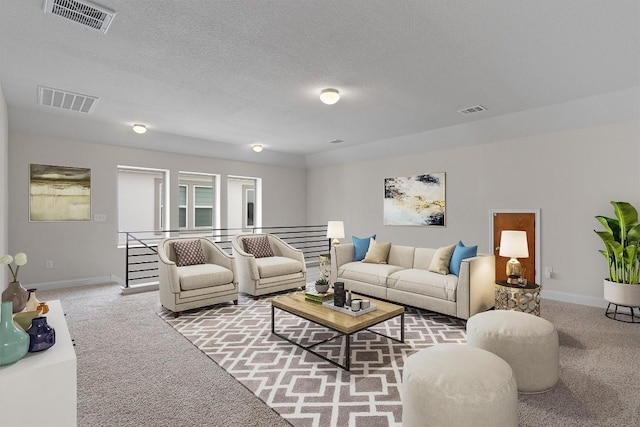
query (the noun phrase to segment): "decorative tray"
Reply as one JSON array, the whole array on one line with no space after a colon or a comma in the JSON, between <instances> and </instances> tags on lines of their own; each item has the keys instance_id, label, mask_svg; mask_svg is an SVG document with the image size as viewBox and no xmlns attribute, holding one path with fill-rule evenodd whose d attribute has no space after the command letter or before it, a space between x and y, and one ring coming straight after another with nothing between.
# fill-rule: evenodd
<instances>
[{"instance_id":1,"label":"decorative tray","mask_svg":"<svg viewBox=\"0 0 640 427\"><path fill-rule=\"evenodd\" d=\"M357 311L353 311L349 308L335 306L333 301L324 301L323 306L336 311L355 317L374 311L377 309L376 305L372 304L368 308Z\"/></svg>"}]
</instances>

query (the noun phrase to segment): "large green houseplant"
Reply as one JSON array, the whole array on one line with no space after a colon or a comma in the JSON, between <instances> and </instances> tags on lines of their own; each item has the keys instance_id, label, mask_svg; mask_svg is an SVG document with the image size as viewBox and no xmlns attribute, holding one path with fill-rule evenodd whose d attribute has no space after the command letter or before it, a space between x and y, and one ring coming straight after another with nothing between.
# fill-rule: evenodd
<instances>
[{"instance_id":1,"label":"large green houseplant","mask_svg":"<svg viewBox=\"0 0 640 427\"><path fill-rule=\"evenodd\" d=\"M640 225L638 221L638 212L632 205L626 202L619 202L611 201L615 215L615 219L603 216L596 216L597 220L603 225L605 231L595 231L604 243L605 249L600 251L607 261L609 276L604 282L604 296L606 300L614 304L632 307L640 307Z\"/></svg>"}]
</instances>

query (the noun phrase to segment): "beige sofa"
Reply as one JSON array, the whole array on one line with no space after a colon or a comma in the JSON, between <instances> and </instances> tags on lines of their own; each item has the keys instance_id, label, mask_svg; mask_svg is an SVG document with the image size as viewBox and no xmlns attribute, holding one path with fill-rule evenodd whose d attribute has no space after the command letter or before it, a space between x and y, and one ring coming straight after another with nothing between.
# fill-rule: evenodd
<instances>
[{"instance_id":1,"label":"beige sofa","mask_svg":"<svg viewBox=\"0 0 640 427\"><path fill-rule=\"evenodd\" d=\"M238 304L238 279L234 259L226 253L216 244L205 238L169 238L161 241L158 246L159 266L159 289L161 305L174 312L174 316L178 317L181 311L231 301ZM174 246L174 242L185 242L199 239L202 251L205 258L205 263L182 266L177 266L177 256Z\"/></svg>"},{"instance_id":2,"label":"beige sofa","mask_svg":"<svg viewBox=\"0 0 640 427\"><path fill-rule=\"evenodd\" d=\"M345 289L357 293L464 319L494 306L495 259L493 255L481 255L462 260L459 277L452 274L444 275L428 271L431 261L438 249L418 248L391 244L386 264L365 263L361 261L354 262L354 244L341 244L331 248L331 283L338 281L345 283Z\"/></svg>"},{"instance_id":3,"label":"beige sofa","mask_svg":"<svg viewBox=\"0 0 640 427\"><path fill-rule=\"evenodd\" d=\"M302 288L306 287L306 266L303 252L291 246L278 237L271 234L241 234L233 237L231 241L233 253L237 264L240 292L251 295L256 299L263 295L291 289ZM248 252L245 243L245 239L254 239L266 236L273 256L260 257Z\"/></svg>"}]
</instances>

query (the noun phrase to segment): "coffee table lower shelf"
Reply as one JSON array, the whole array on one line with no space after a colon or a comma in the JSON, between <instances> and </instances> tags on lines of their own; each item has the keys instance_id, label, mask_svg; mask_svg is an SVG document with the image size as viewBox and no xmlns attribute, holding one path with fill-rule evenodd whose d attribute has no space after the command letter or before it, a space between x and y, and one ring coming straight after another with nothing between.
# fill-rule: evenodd
<instances>
[{"instance_id":1,"label":"coffee table lower shelf","mask_svg":"<svg viewBox=\"0 0 640 427\"><path fill-rule=\"evenodd\" d=\"M294 310L282 305L272 303L271 314L271 332L280 338L305 350L326 361L347 371L350 371L351 359L351 336L356 333L365 330L396 342L404 343L404 309L396 313L385 316L381 316L379 320L370 321L366 326L345 332L333 327L327 322L318 321L307 316L298 307ZM276 308L302 318L306 320L334 331L336 335L321 341L308 345L304 345L289 338L275 331L275 310ZM342 337L345 337L345 343L344 352L345 364L341 364L313 350L314 347ZM371 327L392 319L400 315L400 339L395 338L369 329ZM348 316L347 315L340 313L344 316Z\"/></svg>"}]
</instances>

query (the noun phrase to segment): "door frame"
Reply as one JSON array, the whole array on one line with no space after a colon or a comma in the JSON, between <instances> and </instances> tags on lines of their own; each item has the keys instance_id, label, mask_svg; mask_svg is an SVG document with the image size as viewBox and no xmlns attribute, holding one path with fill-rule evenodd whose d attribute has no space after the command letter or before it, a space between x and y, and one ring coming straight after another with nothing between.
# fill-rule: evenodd
<instances>
[{"instance_id":1,"label":"door frame","mask_svg":"<svg viewBox=\"0 0 640 427\"><path fill-rule=\"evenodd\" d=\"M535 283L541 284L541 270L540 263L541 265L540 248L540 208L535 209L491 209L490 214L490 231L491 229L489 246L491 249L491 253L493 253L495 248L493 245L493 237L494 233L493 220L494 213L534 213L535 221L535 267L536 271L535 278Z\"/></svg>"}]
</instances>

